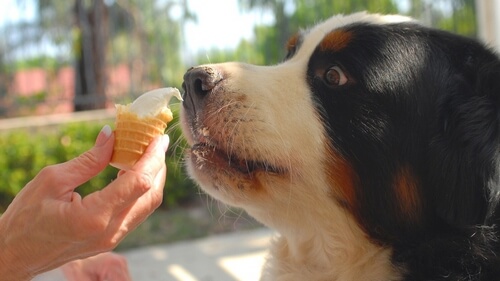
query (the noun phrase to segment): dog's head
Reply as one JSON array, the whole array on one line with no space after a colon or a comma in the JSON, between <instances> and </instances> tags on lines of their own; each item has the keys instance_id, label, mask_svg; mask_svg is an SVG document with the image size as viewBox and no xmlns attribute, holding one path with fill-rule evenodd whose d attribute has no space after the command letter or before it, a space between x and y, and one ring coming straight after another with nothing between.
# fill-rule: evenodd
<instances>
[{"instance_id":1,"label":"dog's head","mask_svg":"<svg viewBox=\"0 0 500 281\"><path fill-rule=\"evenodd\" d=\"M499 128L500 64L496 56L472 40L423 27L405 17L358 14L348 16L336 16L291 38L288 44L288 54L284 62L274 66L258 66L236 63L205 65L190 69L185 75L183 111L180 118L190 147L187 162L189 173L210 195L224 202L242 207L265 223L280 230L314 227L318 222L335 224L335 214L350 215L369 236L382 243L403 239L413 239L439 224L460 227L493 223L499 194Z\"/></svg>"}]
</instances>

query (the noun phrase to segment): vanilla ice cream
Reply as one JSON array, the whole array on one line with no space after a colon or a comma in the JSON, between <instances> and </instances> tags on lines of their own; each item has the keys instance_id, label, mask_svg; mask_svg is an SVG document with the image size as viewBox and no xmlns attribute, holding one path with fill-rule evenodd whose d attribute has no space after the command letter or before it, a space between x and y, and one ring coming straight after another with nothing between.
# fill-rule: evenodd
<instances>
[{"instance_id":1,"label":"vanilla ice cream","mask_svg":"<svg viewBox=\"0 0 500 281\"><path fill-rule=\"evenodd\" d=\"M115 138L114 150L110 164L115 167L124 170L130 169L140 158L147 148L150 142L157 136L164 134L167 125L173 118L172 112L168 106L170 99L174 96L181 101L183 100L177 88L160 88L145 93L138 97L133 103L126 105L116 104L117 113L116 117Z\"/></svg>"},{"instance_id":2,"label":"vanilla ice cream","mask_svg":"<svg viewBox=\"0 0 500 281\"><path fill-rule=\"evenodd\" d=\"M170 100L174 95L178 100L182 101L181 95L178 89L170 87L166 88L161 88L152 90L141 95L130 105L129 111L133 112L137 114L139 118L143 118L149 116L155 116L159 114L162 110L168 110L168 105Z\"/></svg>"}]
</instances>

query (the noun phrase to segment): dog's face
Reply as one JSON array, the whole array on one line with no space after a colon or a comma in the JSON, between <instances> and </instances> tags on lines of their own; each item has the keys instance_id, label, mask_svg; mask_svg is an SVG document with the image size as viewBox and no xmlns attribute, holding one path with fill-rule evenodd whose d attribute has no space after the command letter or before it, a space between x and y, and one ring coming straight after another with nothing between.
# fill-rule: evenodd
<instances>
[{"instance_id":1,"label":"dog's face","mask_svg":"<svg viewBox=\"0 0 500 281\"><path fill-rule=\"evenodd\" d=\"M274 66L257 66L238 63L230 63L199 66L185 73L185 92L181 122L191 148L187 161L188 172L210 195L226 203L242 207L264 223L283 231L308 228L319 229L321 224L334 224L342 217L350 217L370 237L382 244L415 239L428 232L436 225L467 226L481 224L494 216L499 190L498 154L499 150L499 66L497 58L479 45L467 39L425 28L403 17L360 14L337 16L291 38L287 47L289 52L284 62Z\"/></svg>"}]
</instances>

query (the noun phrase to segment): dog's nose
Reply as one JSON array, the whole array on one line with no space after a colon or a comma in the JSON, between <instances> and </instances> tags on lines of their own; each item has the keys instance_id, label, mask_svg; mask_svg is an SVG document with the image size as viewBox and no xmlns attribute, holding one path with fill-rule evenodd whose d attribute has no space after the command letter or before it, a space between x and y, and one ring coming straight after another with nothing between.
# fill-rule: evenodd
<instances>
[{"instance_id":1,"label":"dog's nose","mask_svg":"<svg viewBox=\"0 0 500 281\"><path fill-rule=\"evenodd\" d=\"M184 81L182 85L184 92L184 107L189 108L194 111L201 109L204 105L204 101L205 99L222 79L222 75L218 70L211 67L206 66L197 67L191 68L185 73L184 77Z\"/></svg>"}]
</instances>

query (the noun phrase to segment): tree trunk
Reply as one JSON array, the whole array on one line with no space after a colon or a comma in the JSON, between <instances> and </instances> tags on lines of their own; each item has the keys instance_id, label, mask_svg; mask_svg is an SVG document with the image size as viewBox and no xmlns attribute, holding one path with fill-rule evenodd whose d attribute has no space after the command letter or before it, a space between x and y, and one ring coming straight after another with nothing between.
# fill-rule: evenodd
<instances>
[{"instance_id":1,"label":"tree trunk","mask_svg":"<svg viewBox=\"0 0 500 281\"><path fill-rule=\"evenodd\" d=\"M90 7L86 7L83 0L76 0L75 5L75 12L76 26L79 33L75 43L76 58L75 67L75 87L74 110L79 111L105 108L107 99L105 93L107 77L106 72L106 47L108 39L108 9L102 0L92 0Z\"/></svg>"}]
</instances>

